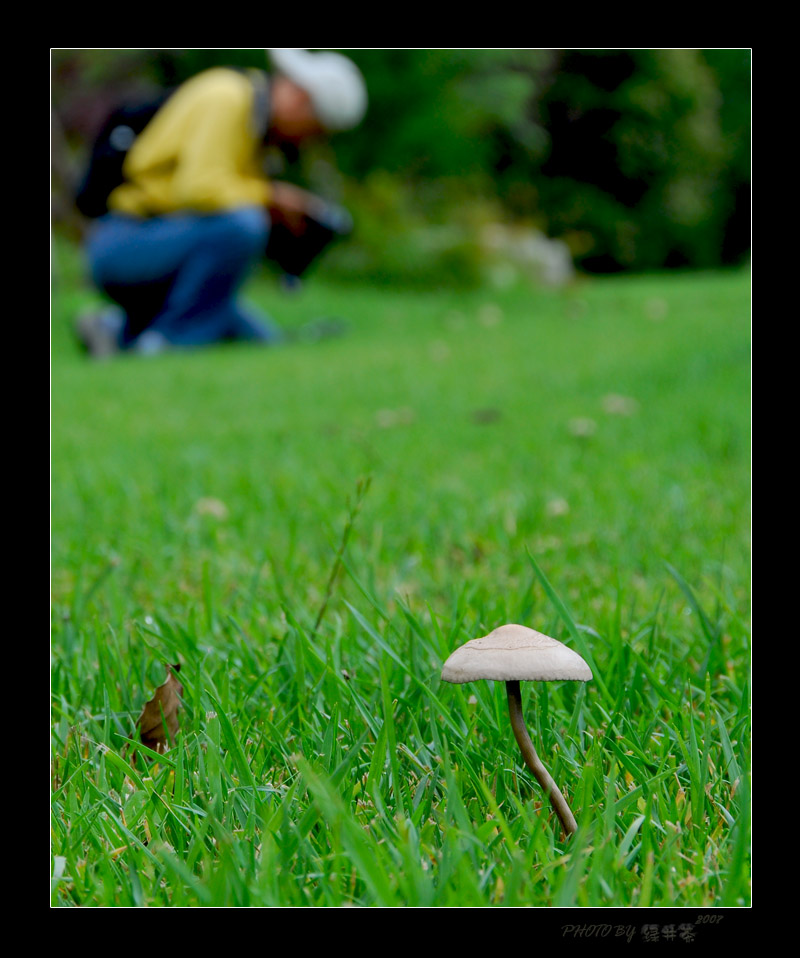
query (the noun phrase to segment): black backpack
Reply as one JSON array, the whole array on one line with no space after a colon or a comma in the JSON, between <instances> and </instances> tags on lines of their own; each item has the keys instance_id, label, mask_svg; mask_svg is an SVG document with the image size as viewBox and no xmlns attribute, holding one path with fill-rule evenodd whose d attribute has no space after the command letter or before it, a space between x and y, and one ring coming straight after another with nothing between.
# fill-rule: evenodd
<instances>
[{"instance_id":1,"label":"black backpack","mask_svg":"<svg viewBox=\"0 0 800 958\"><path fill-rule=\"evenodd\" d=\"M98 218L108 212L107 200L111 193L124 182L123 165L128 152L137 137L168 98L172 91L166 91L154 97L123 103L112 112L101 129L93 146L87 171L76 196L76 207L87 218Z\"/></svg>"}]
</instances>

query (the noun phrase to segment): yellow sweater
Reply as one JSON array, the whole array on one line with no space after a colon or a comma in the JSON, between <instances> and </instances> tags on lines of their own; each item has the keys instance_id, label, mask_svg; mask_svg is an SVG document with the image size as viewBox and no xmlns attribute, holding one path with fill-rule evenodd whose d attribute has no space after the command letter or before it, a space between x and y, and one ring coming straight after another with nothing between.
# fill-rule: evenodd
<instances>
[{"instance_id":1,"label":"yellow sweater","mask_svg":"<svg viewBox=\"0 0 800 958\"><path fill-rule=\"evenodd\" d=\"M215 212L247 206L265 206L270 196L270 184L256 166L262 132L256 129L254 84L248 76L226 68L214 68L200 74L183 84L163 106L136 140L126 158L123 171L127 181L113 191L109 199L109 209L139 216L151 216L178 211Z\"/></svg>"}]
</instances>

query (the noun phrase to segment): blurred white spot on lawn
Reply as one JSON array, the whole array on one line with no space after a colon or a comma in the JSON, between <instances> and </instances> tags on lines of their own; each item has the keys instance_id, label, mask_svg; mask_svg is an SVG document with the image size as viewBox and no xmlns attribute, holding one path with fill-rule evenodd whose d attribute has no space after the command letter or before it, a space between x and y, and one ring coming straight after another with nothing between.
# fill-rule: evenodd
<instances>
[{"instance_id":1,"label":"blurred white spot on lawn","mask_svg":"<svg viewBox=\"0 0 800 958\"><path fill-rule=\"evenodd\" d=\"M645 313L648 318L653 321L660 321L665 319L669 312L669 306L666 300L662 298L649 298L644 305Z\"/></svg>"},{"instance_id":2,"label":"blurred white spot on lawn","mask_svg":"<svg viewBox=\"0 0 800 958\"><path fill-rule=\"evenodd\" d=\"M447 360L450 356L451 352L449 345L444 340L435 340L429 344L429 353L430 357L433 361L440 362Z\"/></svg>"},{"instance_id":3,"label":"blurred white spot on lawn","mask_svg":"<svg viewBox=\"0 0 800 958\"><path fill-rule=\"evenodd\" d=\"M376 425L380 428L391 428L399 426L411 424L415 418L415 414L413 409L409 407L402 407L397 409L380 409L375 414L375 419Z\"/></svg>"},{"instance_id":4,"label":"blurred white spot on lawn","mask_svg":"<svg viewBox=\"0 0 800 958\"><path fill-rule=\"evenodd\" d=\"M496 304L488 303L481 307L478 314L479 322L485 327L490 328L498 325L502 322L504 313L501 308Z\"/></svg>"},{"instance_id":5,"label":"blurred white spot on lawn","mask_svg":"<svg viewBox=\"0 0 800 958\"><path fill-rule=\"evenodd\" d=\"M200 515L206 515L221 520L228 519L229 511L225 503L216 498L206 497L198 500L195 505L195 511Z\"/></svg>"},{"instance_id":6,"label":"blurred white spot on lawn","mask_svg":"<svg viewBox=\"0 0 800 958\"><path fill-rule=\"evenodd\" d=\"M597 426L596 422L590 418L578 417L570 420L568 426L569 432L574 436L580 438L589 438L596 432Z\"/></svg>"},{"instance_id":7,"label":"blurred white spot on lawn","mask_svg":"<svg viewBox=\"0 0 800 958\"><path fill-rule=\"evenodd\" d=\"M558 497L547 502L545 509L546 515L549 517L556 517L564 515L569 512L569 505L566 499Z\"/></svg>"},{"instance_id":8,"label":"blurred white spot on lawn","mask_svg":"<svg viewBox=\"0 0 800 958\"><path fill-rule=\"evenodd\" d=\"M632 416L639 410L639 404L636 399L616 394L608 394L602 398L602 405L605 412L612 415Z\"/></svg>"}]
</instances>

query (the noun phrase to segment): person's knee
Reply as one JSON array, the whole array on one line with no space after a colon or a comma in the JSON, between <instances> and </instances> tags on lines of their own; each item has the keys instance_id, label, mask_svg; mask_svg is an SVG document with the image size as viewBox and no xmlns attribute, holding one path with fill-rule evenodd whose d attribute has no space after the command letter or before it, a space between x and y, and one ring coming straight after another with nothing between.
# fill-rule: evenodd
<instances>
[{"instance_id":1,"label":"person's knee","mask_svg":"<svg viewBox=\"0 0 800 958\"><path fill-rule=\"evenodd\" d=\"M255 208L244 208L228 212L219 218L214 244L220 244L232 258L251 259L264 253L269 235L269 219L266 211Z\"/></svg>"}]
</instances>

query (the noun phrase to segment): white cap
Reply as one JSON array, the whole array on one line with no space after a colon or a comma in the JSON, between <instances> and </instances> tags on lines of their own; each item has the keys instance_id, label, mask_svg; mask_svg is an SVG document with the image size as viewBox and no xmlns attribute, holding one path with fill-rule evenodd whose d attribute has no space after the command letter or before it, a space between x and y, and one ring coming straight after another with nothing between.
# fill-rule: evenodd
<instances>
[{"instance_id":1,"label":"white cap","mask_svg":"<svg viewBox=\"0 0 800 958\"><path fill-rule=\"evenodd\" d=\"M277 70L308 93L318 120L325 129L332 131L349 129L358 125L366 113L367 103L366 85L361 73L351 60L339 54L331 52L312 52L302 49L268 49L267 53Z\"/></svg>"}]
</instances>

